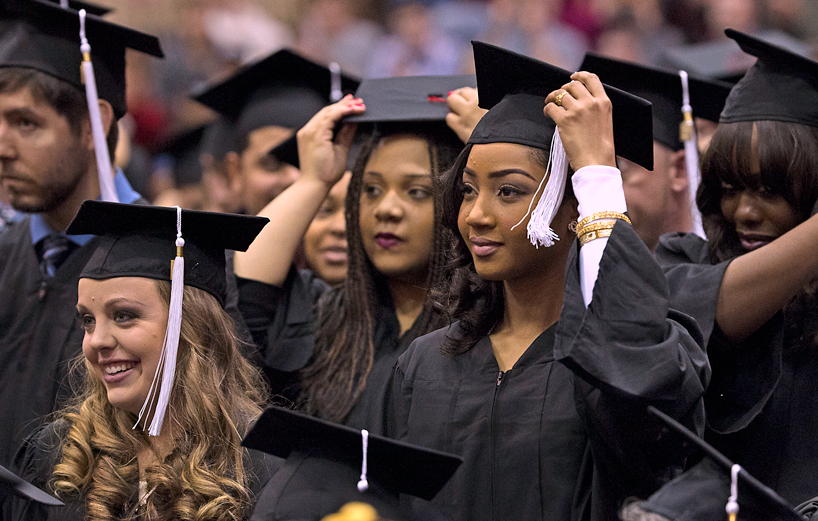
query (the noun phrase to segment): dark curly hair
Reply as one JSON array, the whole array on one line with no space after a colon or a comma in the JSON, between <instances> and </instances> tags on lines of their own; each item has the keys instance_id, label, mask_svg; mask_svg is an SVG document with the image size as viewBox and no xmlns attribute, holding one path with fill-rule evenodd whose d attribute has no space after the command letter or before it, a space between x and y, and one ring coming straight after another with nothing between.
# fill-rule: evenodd
<instances>
[{"instance_id":1,"label":"dark curly hair","mask_svg":"<svg viewBox=\"0 0 818 521\"><path fill-rule=\"evenodd\" d=\"M460 335L448 337L442 348L442 353L454 356L468 352L481 338L489 334L502 317L504 310L504 290L502 281L491 281L483 279L477 274L471 253L458 228L458 217L463 197L464 186L462 178L472 147L470 143L463 150L455 161L451 169L444 174L441 181L442 187L443 226L451 257L446 267L446 274L443 278L444 283L437 286L432 293L436 306L451 317L460 321ZM548 151L539 148L529 147L531 156L536 164L547 170L549 156ZM565 188L564 201L575 197L570 179ZM574 172L569 167L569 177Z\"/></svg>"},{"instance_id":2,"label":"dark curly hair","mask_svg":"<svg viewBox=\"0 0 818 521\"><path fill-rule=\"evenodd\" d=\"M696 199L709 245L709 261L715 264L735 257L743 253L734 225L728 222L722 213L723 183L738 189L764 190L769 193L782 196L803 221L811 215L818 197L818 128L792 123L773 121L756 121L720 124L712 139L708 149L701 159L701 180ZM759 173L751 173L752 137L754 126L756 131L757 152L760 169Z\"/></svg>"}]
</instances>

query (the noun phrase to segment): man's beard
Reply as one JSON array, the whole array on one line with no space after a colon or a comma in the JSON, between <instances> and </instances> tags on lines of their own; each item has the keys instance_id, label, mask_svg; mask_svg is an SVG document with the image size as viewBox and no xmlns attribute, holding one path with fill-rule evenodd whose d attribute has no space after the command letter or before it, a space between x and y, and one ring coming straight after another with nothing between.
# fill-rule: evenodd
<instances>
[{"instance_id":1,"label":"man's beard","mask_svg":"<svg viewBox=\"0 0 818 521\"><path fill-rule=\"evenodd\" d=\"M28 213L47 213L59 207L75 192L87 170L87 162L75 157L65 163L52 167L52 172L46 177L52 181L44 185L38 183L36 195L26 194L18 195L12 190L6 191L10 203L15 210ZM18 177L9 165L4 165L3 168L10 177Z\"/></svg>"}]
</instances>

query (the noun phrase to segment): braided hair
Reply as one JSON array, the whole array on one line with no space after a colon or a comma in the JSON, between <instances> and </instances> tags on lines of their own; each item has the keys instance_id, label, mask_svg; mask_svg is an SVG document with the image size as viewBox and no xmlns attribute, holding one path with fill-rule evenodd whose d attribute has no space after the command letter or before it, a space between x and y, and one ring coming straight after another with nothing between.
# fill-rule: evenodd
<instances>
[{"instance_id":1,"label":"braided hair","mask_svg":"<svg viewBox=\"0 0 818 521\"><path fill-rule=\"evenodd\" d=\"M349 413L363 392L375 358L374 336L377 313L381 306L391 301L387 277L378 271L365 253L360 226L360 203L365 168L373 152L385 137L397 134L409 134L422 137L427 141L434 195L434 218L433 249L425 282L426 289L438 286L442 281L447 258L447 244L443 237L440 175L453 161L462 146L448 129L415 127L375 128L362 148L354 165L346 200L346 226L348 242L348 275L346 281L323 296L318 304L315 360L301 374L304 402L303 407L311 414L334 421L342 421ZM448 324L447 315L435 307L427 297L420 315L401 340L405 343Z\"/></svg>"}]
</instances>

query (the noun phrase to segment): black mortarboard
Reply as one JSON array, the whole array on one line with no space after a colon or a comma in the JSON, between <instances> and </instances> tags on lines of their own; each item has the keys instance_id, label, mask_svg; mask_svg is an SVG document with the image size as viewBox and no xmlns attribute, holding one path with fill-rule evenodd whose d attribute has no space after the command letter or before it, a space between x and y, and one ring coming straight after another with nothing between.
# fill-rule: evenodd
<instances>
[{"instance_id":1,"label":"black mortarboard","mask_svg":"<svg viewBox=\"0 0 818 521\"><path fill-rule=\"evenodd\" d=\"M297 129L306 124L313 115L331 101L333 74L329 68L301 56L290 50L284 49L254 63L245 66L227 78L205 87L193 96L196 100L237 122L237 132L245 134L266 126L276 126ZM357 78L341 73L340 78L340 89L343 94L354 92L360 82Z\"/></svg>"},{"instance_id":2,"label":"black mortarboard","mask_svg":"<svg viewBox=\"0 0 818 521\"><path fill-rule=\"evenodd\" d=\"M457 456L413 445L372 434L367 437L366 478L369 485L368 495L363 495L357 487L363 464L363 440L362 431L275 406L269 406L242 442L244 446L284 458L297 458L302 466L306 460L310 470L325 471L319 478L321 482L320 488L339 495L338 504L329 505L325 515L335 511L344 503L357 499L367 502L374 492L389 504L401 493L431 500L447 482L463 461Z\"/></svg>"},{"instance_id":3,"label":"black mortarboard","mask_svg":"<svg viewBox=\"0 0 818 521\"><path fill-rule=\"evenodd\" d=\"M87 13L97 16L103 16L112 12L113 8L90 2L78 0L68 0L68 7L78 11L82 9L85 9ZM61 0L47 0L56 4L61 4Z\"/></svg>"},{"instance_id":4,"label":"black mortarboard","mask_svg":"<svg viewBox=\"0 0 818 521\"><path fill-rule=\"evenodd\" d=\"M547 95L570 81L571 72L532 58L481 42L472 42L473 46L480 107L489 109L475 128L469 141L474 144L500 142L517 143L549 150L555 126L553 122L543 114L544 101ZM650 102L605 84L605 89L613 107L614 142L617 154L649 169L653 169L653 144L651 106Z\"/></svg>"},{"instance_id":5,"label":"black mortarboard","mask_svg":"<svg viewBox=\"0 0 818 521\"><path fill-rule=\"evenodd\" d=\"M48 506L63 506L62 502L26 481L2 466L0 466L0 500L10 492L20 497Z\"/></svg>"},{"instance_id":6,"label":"black mortarboard","mask_svg":"<svg viewBox=\"0 0 818 521\"><path fill-rule=\"evenodd\" d=\"M732 29L726 29L725 34L737 42L743 51L758 58L756 62L733 88L726 102L720 121L726 123L767 120L796 123L818 127L818 62L812 60L760 39Z\"/></svg>"},{"instance_id":7,"label":"black mortarboard","mask_svg":"<svg viewBox=\"0 0 818 521\"><path fill-rule=\"evenodd\" d=\"M742 52L736 43L730 40L720 40L713 42L701 43L670 48L663 52L659 60L658 65L675 70L684 70L691 74L727 81L735 84L755 62L755 58ZM809 54L809 47L802 42L780 31L770 30L764 30L755 34L757 37L791 51L805 56Z\"/></svg>"},{"instance_id":8,"label":"black mortarboard","mask_svg":"<svg viewBox=\"0 0 818 521\"><path fill-rule=\"evenodd\" d=\"M65 81L85 92L80 72L82 57L80 50L80 24L78 11L47 1L33 0L6 0L0 8L0 67L17 67L34 69ZM86 18L86 33L92 48L92 58L99 96L111 104L117 117L122 117L127 110L125 94L125 51L127 47L161 58L163 54L158 39L153 36L115 24L90 14Z\"/></svg>"},{"instance_id":9,"label":"black mortarboard","mask_svg":"<svg viewBox=\"0 0 818 521\"><path fill-rule=\"evenodd\" d=\"M157 156L165 156L169 158L172 166L173 178L177 187L195 184L201 181L202 173L202 167L200 157L203 139L208 125L202 125L178 133L158 146Z\"/></svg>"},{"instance_id":10,"label":"black mortarboard","mask_svg":"<svg viewBox=\"0 0 818 521\"><path fill-rule=\"evenodd\" d=\"M69 235L92 234L102 236L96 250L81 273L81 278L102 279L118 277L143 277L170 281L171 261L176 257L177 210L173 208L89 201L85 201L66 230ZM225 250L245 251L267 222L267 218L188 210L182 210L181 227L185 241L184 250L185 265L184 283L214 295L223 305L226 297Z\"/></svg>"},{"instance_id":11,"label":"black mortarboard","mask_svg":"<svg viewBox=\"0 0 818 521\"><path fill-rule=\"evenodd\" d=\"M674 520L679 519L691 520L722 519L726 518L725 507L730 494L731 470L734 464L729 459L688 429L672 418L650 405L647 411L658 419L672 431L682 437L686 445L694 447L704 453L705 459L666 485L640 505L645 510L659 514ZM758 521L795 521L801 519L785 500L742 468L738 473L738 489L739 519Z\"/></svg>"},{"instance_id":12,"label":"black mortarboard","mask_svg":"<svg viewBox=\"0 0 818 521\"><path fill-rule=\"evenodd\" d=\"M370 79L365 79L355 93L356 98L361 98L366 106L366 111L362 114L350 117L344 120L345 123L410 124L420 124L429 123L444 124L449 110L446 100L449 92L462 87L476 87L475 75L452 75L450 76L417 76Z\"/></svg>"},{"instance_id":13,"label":"black mortarboard","mask_svg":"<svg viewBox=\"0 0 818 521\"><path fill-rule=\"evenodd\" d=\"M679 150L684 147L680 137L680 125L683 120L683 92L682 81L677 71L665 70L601 56L591 53L587 53L580 68L598 75L602 81L650 101L653 107L653 139L673 150ZM688 76L690 102L693 117L698 117L717 122L732 85L720 81Z\"/></svg>"}]
</instances>

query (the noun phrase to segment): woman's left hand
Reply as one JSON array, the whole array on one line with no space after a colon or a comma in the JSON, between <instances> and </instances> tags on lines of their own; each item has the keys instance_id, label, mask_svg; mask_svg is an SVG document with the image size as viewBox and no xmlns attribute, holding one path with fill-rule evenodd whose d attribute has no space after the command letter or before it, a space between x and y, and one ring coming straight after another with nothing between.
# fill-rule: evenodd
<instances>
[{"instance_id":1,"label":"woman's left hand","mask_svg":"<svg viewBox=\"0 0 818 521\"><path fill-rule=\"evenodd\" d=\"M560 137L571 165L575 172L585 166L595 165L616 166L613 137L612 106L601 82L596 75L588 72L580 71L571 75L572 81L561 88L550 93L545 101L544 114L554 120L559 129ZM556 103L559 98L561 106Z\"/></svg>"},{"instance_id":2,"label":"woman's left hand","mask_svg":"<svg viewBox=\"0 0 818 521\"><path fill-rule=\"evenodd\" d=\"M479 107L478 100L477 90L470 87L464 87L450 92L447 98L447 103L450 111L446 118L446 123L458 136L464 143L468 142L472 132L484 114L488 111Z\"/></svg>"}]
</instances>

